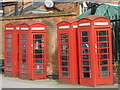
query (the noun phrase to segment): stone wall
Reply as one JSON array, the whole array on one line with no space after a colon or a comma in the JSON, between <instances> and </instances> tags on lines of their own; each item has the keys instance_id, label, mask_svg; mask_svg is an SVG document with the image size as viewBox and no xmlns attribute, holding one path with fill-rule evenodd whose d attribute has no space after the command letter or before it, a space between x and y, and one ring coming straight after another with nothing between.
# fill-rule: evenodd
<instances>
[{"instance_id":1,"label":"stone wall","mask_svg":"<svg viewBox=\"0 0 120 90\"><path fill-rule=\"evenodd\" d=\"M57 63L57 35L56 24L61 21L64 20L74 19L77 17L74 15L63 16L65 15L61 16L47 17L31 18L25 19L21 19L17 20L19 19L12 20L14 17L8 17L12 19L10 20L8 20L0 21L0 23L3 23L1 24L0 25L0 29L1 27L0 34L0 55L2 59L3 55L3 51L2 53L3 49L3 45L4 41L3 38L4 28L5 24L12 22L20 22L33 21L37 21L43 23L47 25L47 67L48 75L52 74L56 74L58 73L57 66L58 66ZM1 31L2 29L2 33Z\"/></svg>"}]
</instances>

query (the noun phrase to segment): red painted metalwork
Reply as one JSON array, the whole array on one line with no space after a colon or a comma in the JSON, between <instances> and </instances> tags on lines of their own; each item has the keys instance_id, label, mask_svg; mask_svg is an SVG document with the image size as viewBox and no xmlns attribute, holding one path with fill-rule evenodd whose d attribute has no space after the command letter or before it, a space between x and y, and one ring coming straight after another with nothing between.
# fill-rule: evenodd
<instances>
[{"instance_id":1,"label":"red painted metalwork","mask_svg":"<svg viewBox=\"0 0 120 90\"><path fill-rule=\"evenodd\" d=\"M20 25L19 42L19 78L24 79L34 80L39 79L46 79L46 74L47 76L46 71L46 25L43 24L38 22L34 22L30 21L32 22L27 22Z\"/></svg>"},{"instance_id":2,"label":"red painted metalwork","mask_svg":"<svg viewBox=\"0 0 120 90\"><path fill-rule=\"evenodd\" d=\"M78 61L77 54L77 30L76 32L78 25L77 26L78 22L77 21L79 20L71 20L69 21L63 21L57 24L57 30L58 40L57 38L58 42L58 65L59 77L60 81L67 82L74 84L78 84L78 66L77 59Z\"/></svg>"},{"instance_id":3,"label":"red painted metalwork","mask_svg":"<svg viewBox=\"0 0 120 90\"><path fill-rule=\"evenodd\" d=\"M16 30L16 26L19 27L19 23L17 22L13 22L15 23L9 23L5 25L5 32L4 36L5 40L4 49L4 56L5 60L4 63L5 61L4 66L5 67L4 70L5 74L3 75L7 76L16 77L18 76L18 35L19 31Z\"/></svg>"},{"instance_id":4,"label":"red painted metalwork","mask_svg":"<svg viewBox=\"0 0 120 90\"><path fill-rule=\"evenodd\" d=\"M110 20L105 17L95 15L91 15L93 16L90 16L83 18L78 21L79 26L78 29L78 39L79 55L79 67L80 83L81 85L96 86L102 84L113 84L113 79L112 62L112 47L111 31Z\"/></svg>"}]
</instances>

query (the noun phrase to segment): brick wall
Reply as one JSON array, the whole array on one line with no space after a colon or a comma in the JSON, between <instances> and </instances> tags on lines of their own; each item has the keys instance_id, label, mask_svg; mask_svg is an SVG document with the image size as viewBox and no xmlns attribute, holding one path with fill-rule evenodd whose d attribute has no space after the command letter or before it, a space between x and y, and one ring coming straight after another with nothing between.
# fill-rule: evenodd
<instances>
[{"instance_id":1,"label":"brick wall","mask_svg":"<svg viewBox=\"0 0 120 90\"><path fill-rule=\"evenodd\" d=\"M2 23L0 27L4 33L4 28L5 24L12 22L22 22L34 20L34 21L38 21L47 25L47 63L48 61L47 65L48 69L47 67L48 74L54 74L58 73L57 70L57 65L58 67L57 62L57 35L56 24L61 21L63 20L74 19L77 17L75 16L55 16L57 17L52 17L38 18L34 19L36 18L25 19L15 20L10 20L0 21L0 23ZM5 42L1 39L3 38L0 38L0 56L4 57L3 56L3 52L2 51L3 49L2 45L3 47L3 42ZM3 32L0 32L0 36L1 34ZM15 17L11 17L11 19L13 18Z\"/></svg>"}]
</instances>

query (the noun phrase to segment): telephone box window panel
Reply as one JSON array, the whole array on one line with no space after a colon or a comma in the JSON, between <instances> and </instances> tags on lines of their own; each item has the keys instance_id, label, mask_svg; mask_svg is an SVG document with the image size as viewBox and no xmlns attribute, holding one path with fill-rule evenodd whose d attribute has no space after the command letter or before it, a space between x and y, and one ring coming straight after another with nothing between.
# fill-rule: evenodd
<instances>
[{"instance_id":1,"label":"telephone box window panel","mask_svg":"<svg viewBox=\"0 0 120 90\"><path fill-rule=\"evenodd\" d=\"M78 46L79 66L79 77L80 77L79 81L81 85L95 86L103 84L113 84L112 61L112 48L111 31L110 20L105 17L102 16L92 15L91 16L85 17L79 20L78 22L79 26L77 31L78 35ZM85 23L89 23L89 25L85 25Z\"/></svg>"}]
</instances>

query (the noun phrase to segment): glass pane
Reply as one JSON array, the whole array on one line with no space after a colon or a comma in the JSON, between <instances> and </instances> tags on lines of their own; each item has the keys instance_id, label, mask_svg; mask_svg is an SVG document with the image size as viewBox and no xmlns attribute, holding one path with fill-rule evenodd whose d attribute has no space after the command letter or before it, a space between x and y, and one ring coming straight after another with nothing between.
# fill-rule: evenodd
<instances>
[{"instance_id":1,"label":"glass pane","mask_svg":"<svg viewBox=\"0 0 120 90\"><path fill-rule=\"evenodd\" d=\"M22 48L26 48L26 44L24 44L23 43Z\"/></svg>"},{"instance_id":2,"label":"glass pane","mask_svg":"<svg viewBox=\"0 0 120 90\"><path fill-rule=\"evenodd\" d=\"M62 67L62 71L68 71L68 67Z\"/></svg>"},{"instance_id":3,"label":"glass pane","mask_svg":"<svg viewBox=\"0 0 120 90\"><path fill-rule=\"evenodd\" d=\"M68 34L61 34L61 38L67 38L68 36Z\"/></svg>"},{"instance_id":4,"label":"glass pane","mask_svg":"<svg viewBox=\"0 0 120 90\"><path fill-rule=\"evenodd\" d=\"M22 34L22 38L26 38L27 35L26 34Z\"/></svg>"},{"instance_id":5,"label":"glass pane","mask_svg":"<svg viewBox=\"0 0 120 90\"><path fill-rule=\"evenodd\" d=\"M35 60L35 63L43 63L43 60Z\"/></svg>"},{"instance_id":6,"label":"glass pane","mask_svg":"<svg viewBox=\"0 0 120 90\"><path fill-rule=\"evenodd\" d=\"M107 59L107 55L100 55L100 59Z\"/></svg>"},{"instance_id":7,"label":"glass pane","mask_svg":"<svg viewBox=\"0 0 120 90\"><path fill-rule=\"evenodd\" d=\"M22 49L22 53L26 53L26 49Z\"/></svg>"},{"instance_id":8,"label":"glass pane","mask_svg":"<svg viewBox=\"0 0 120 90\"><path fill-rule=\"evenodd\" d=\"M83 55L83 59L89 59L89 56L87 55Z\"/></svg>"},{"instance_id":9,"label":"glass pane","mask_svg":"<svg viewBox=\"0 0 120 90\"><path fill-rule=\"evenodd\" d=\"M6 71L12 71L12 68L10 67L6 67Z\"/></svg>"},{"instance_id":10,"label":"glass pane","mask_svg":"<svg viewBox=\"0 0 120 90\"><path fill-rule=\"evenodd\" d=\"M105 73L100 73L100 77L108 77L109 76L109 72L103 72Z\"/></svg>"},{"instance_id":11,"label":"glass pane","mask_svg":"<svg viewBox=\"0 0 120 90\"><path fill-rule=\"evenodd\" d=\"M34 53L43 53L43 50L34 50Z\"/></svg>"},{"instance_id":12,"label":"glass pane","mask_svg":"<svg viewBox=\"0 0 120 90\"><path fill-rule=\"evenodd\" d=\"M107 35L106 31L99 31L99 35Z\"/></svg>"},{"instance_id":13,"label":"glass pane","mask_svg":"<svg viewBox=\"0 0 120 90\"><path fill-rule=\"evenodd\" d=\"M43 38L43 35L34 35L35 39L38 39Z\"/></svg>"},{"instance_id":14,"label":"glass pane","mask_svg":"<svg viewBox=\"0 0 120 90\"><path fill-rule=\"evenodd\" d=\"M34 48L37 49L44 48L44 45L34 45Z\"/></svg>"},{"instance_id":15,"label":"glass pane","mask_svg":"<svg viewBox=\"0 0 120 90\"><path fill-rule=\"evenodd\" d=\"M21 69L21 73L26 73L28 71L25 69Z\"/></svg>"},{"instance_id":16,"label":"glass pane","mask_svg":"<svg viewBox=\"0 0 120 90\"><path fill-rule=\"evenodd\" d=\"M99 41L107 41L107 37L99 37Z\"/></svg>"},{"instance_id":17,"label":"glass pane","mask_svg":"<svg viewBox=\"0 0 120 90\"><path fill-rule=\"evenodd\" d=\"M12 66L12 63L11 62L7 62L7 66Z\"/></svg>"},{"instance_id":18,"label":"glass pane","mask_svg":"<svg viewBox=\"0 0 120 90\"><path fill-rule=\"evenodd\" d=\"M11 53L12 48L11 50L11 48L7 48L6 51L10 53Z\"/></svg>"},{"instance_id":19,"label":"glass pane","mask_svg":"<svg viewBox=\"0 0 120 90\"><path fill-rule=\"evenodd\" d=\"M12 34L7 34L6 37L8 38L12 38Z\"/></svg>"},{"instance_id":20,"label":"glass pane","mask_svg":"<svg viewBox=\"0 0 120 90\"><path fill-rule=\"evenodd\" d=\"M61 49L68 49L68 45L63 45L62 44Z\"/></svg>"},{"instance_id":21,"label":"glass pane","mask_svg":"<svg viewBox=\"0 0 120 90\"><path fill-rule=\"evenodd\" d=\"M108 71L108 66L103 66L105 67L100 67L100 71Z\"/></svg>"},{"instance_id":22,"label":"glass pane","mask_svg":"<svg viewBox=\"0 0 120 90\"><path fill-rule=\"evenodd\" d=\"M68 55L68 51L66 50L62 50L61 53L63 55Z\"/></svg>"},{"instance_id":23,"label":"glass pane","mask_svg":"<svg viewBox=\"0 0 120 90\"><path fill-rule=\"evenodd\" d=\"M82 49L82 53L85 54L89 53L88 52L88 49Z\"/></svg>"},{"instance_id":24,"label":"glass pane","mask_svg":"<svg viewBox=\"0 0 120 90\"><path fill-rule=\"evenodd\" d=\"M13 60L10 58L6 58L6 61L11 62Z\"/></svg>"},{"instance_id":25,"label":"glass pane","mask_svg":"<svg viewBox=\"0 0 120 90\"><path fill-rule=\"evenodd\" d=\"M11 52L7 52L7 56L11 56L12 55Z\"/></svg>"},{"instance_id":26,"label":"glass pane","mask_svg":"<svg viewBox=\"0 0 120 90\"><path fill-rule=\"evenodd\" d=\"M69 77L69 74L67 73L62 73L62 76L65 77Z\"/></svg>"},{"instance_id":27,"label":"glass pane","mask_svg":"<svg viewBox=\"0 0 120 90\"><path fill-rule=\"evenodd\" d=\"M82 48L88 48L89 46L89 44L87 43L82 43Z\"/></svg>"},{"instance_id":28,"label":"glass pane","mask_svg":"<svg viewBox=\"0 0 120 90\"><path fill-rule=\"evenodd\" d=\"M22 64L22 68L26 68L26 64Z\"/></svg>"},{"instance_id":29,"label":"glass pane","mask_svg":"<svg viewBox=\"0 0 120 90\"><path fill-rule=\"evenodd\" d=\"M108 64L108 60L104 60L100 62L100 65L107 65Z\"/></svg>"},{"instance_id":30,"label":"glass pane","mask_svg":"<svg viewBox=\"0 0 120 90\"><path fill-rule=\"evenodd\" d=\"M83 71L89 71L89 67L83 67Z\"/></svg>"},{"instance_id":31,"label":"glass pane","mask_svg":"<svg viewBox=\"0 0 120 90\"><path fill-rule=\"evenodd\" d=\"M6 44L7 47L11 47L12 46L11 43Z\"/></svg>"},{"instance_id":32,"label":"glass pane","mask_svg":"<svg viewBox=\"0 0 120 90\"><path fill-rule=\"evenodd\" d=\"M22 54L22 58L26 58L26 54Z\"/></svg>"},{"instance_id":33,"label":"glass pane","mask_svg":"<svg viewBox=\"0 0 120 90\"><path fill-rule=\"evenodd\" d=\"M61 42L64 43L68 43L68 39L61 39Z\"/></svg>"},{"instance_id":34,"label":"glass pane","mask_svg":"<svg viewBox=\"0 0 120 90\"><path fill-rule=\"evenodd\" d=\"M35 65L35 68L39 69L44 67L42 66L44 65Z\"/></svg>"},{"instance_id":35,"label":"glass pane","mask_svg":"<svg viewBox=\"0 0 120 90\"><path fill-rule=\"evenodd\" d=\"M68 66L68 62L62 62L62 66Z\"/></svg>"},{"instance_id":36,"label":"glass pane","mask_svg":"<svg viewBox=\"0 0 120 90\"><path fill-rule=\"evenodd\" d=\"M6 39L6 43L11 43L12 41L12 39Z\"/></svg>"},{"instance_id":37,"label":"glass pane","mask_svg":"<svg viewBox=\"0 0 120 90\"><path fill-rule=\"evenodd\" d=\"M88 31L82 31L82 36L88 36Z\"/></svg>"},{"instance_id":38,"label":"glass pane","mask_svg":"<svg viewBox=\"0 0 120 90\"><path fill-rule=\"evenodd\" d=\"M35 73L40 74L38 73L43 73L43 70L35 70Z\"/></svg>"},{"instance_id":39,"label":"glass pane","mask_svg":"<svg viewBox=\"0 0 120 90\"><path fill-rule=\"evenodd\" d=\"M34 55L35 58L43 58L43 55Z\"/></svg>"},{"instance_id":40,"label":"glass pane","mask_svg":"<svg viewBox=\"0 0 120 90\"><path fill-rule=\"evenodd\" d=\"M89 65L89 61L83 61L83 65Z\"/></svg>"},{"instance_id":41,"label":"glass pane","mask_svg":"<svg viewBox=\"0 0 120 90\"><path fill-rule=\"evenodd\" d=\"M68 56L61 56L61 60L68 60Z\"/></svg>"},{"instance_id":42,"label":"glass pane","mask_svg":"<svg viewBox=\"0 0 120 90\"><path fill-rule=\"evenodd\" d=\"M100 43L99 46L102 47L107 47L107 43Z\"/></svg>"},{"instance_id":43,"label":"glass pane","mask_svg":"<svg viewBox=\"0 0 120 90\"><path fill-rule=\"evenodd\" d=\"M107 53L107 49L100 49L100 53Z\"/></svg>"},{"instance_id":44,"label":"glass pane","mask_svg":"<svg viewBox=\"0 0 120 90\"><path fill-rule=\"evenodd\" d=\"M84 73L84 77L90 77L90 73Z\"/></svg>"},{"instance_id":45,"label":"glass pane","mask_svg":"<svg viewBox=\"0 0 120 90\"><path fill-rule=\"evenodd\" d=\"M26 63L26 59L22 59L22 63Z\"/></svg>"},{"instance_id":46,"label":"glass pane","mask_svg":"<svg viewBox=\"0 0 120 90\"><path fill-rule=\"evenodd\" d=\"M43 40L34 40L34 43L38 44L39 43L43 43L45 41Z\"/></svg>"},{"instance_id":47,"label":"glass pane","mask_svg":"<svg viewBox=\"0 0 120 90\"><path fill-rule=\"evenodd\" d=\"M22 43L26 43L26 40L22 40Z\"/></svg>"},{"instance_id":48,"label":"glass pane","mask_svg":"<svg viewBox=\"0 0 120 90\"><path fill-rule=\"evenodd\" d=\"M82 42L88 42L88 37L82 37Z\"/></svg>"}]
</instances>

